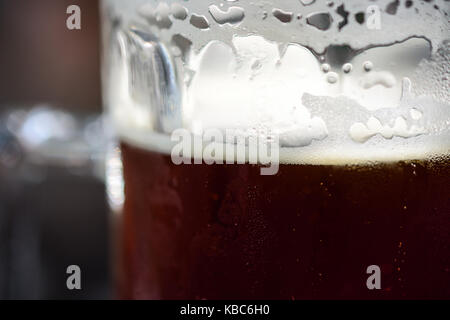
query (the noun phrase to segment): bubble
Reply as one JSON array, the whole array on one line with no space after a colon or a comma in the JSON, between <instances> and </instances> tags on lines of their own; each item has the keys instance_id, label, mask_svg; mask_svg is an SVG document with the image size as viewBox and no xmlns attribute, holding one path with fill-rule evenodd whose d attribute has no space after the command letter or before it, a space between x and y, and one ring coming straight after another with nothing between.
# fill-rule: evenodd
<instances>
[{"instance_id":1,"label":"bubble","mask_svg":"<svg viewBox=\"0 0 450 320\"><path fill-rule=\"evenodd\" d=\"M173 3L171 6L171 10L172 16L176 19L180 20L184 20L187 18L188 12L186 8L177 3Z\"/></svg>"},{"instance_id":2,"label":"bubble","mask_svg":"<svg viewBox=\"0 0 450 320\"><path fill-rule=\"evenodd\" d=\"M327 76L327 80L330 84L334 84L338 82L339 81L339 77L337 73L333 72L330 72Z\"/></svg>"},{"instance_id":3,"label":"bubble","mask_svg":"<svg viewBox=\"0 0 450 320\"><path fill-rule=\"evenodd\" d=\"M343 65L342 69L344 73L350 73L352 71L353 67L351 63L347 63Z\"/></svg>"},{"instance_id":4,"label":"bubble","mask_svg":"<svg viewBox=\"0 0 450 320\"><path fill-rule=\"evenodd\" d=\"M321 69L324 73L326 73L330 72L331 68L329 64L322 64Z\"/></svg>"},{"instance_id":5,"label":"bubble","mask_svg":"<svg viewBox=\"0 0 450 320\"><path fill-rule=\"evenodd\" d=\"M364 70L367 72L369 72L373 70L373 63L370 61L366 61L363 65Z\"/></svg>"}]
</instances>

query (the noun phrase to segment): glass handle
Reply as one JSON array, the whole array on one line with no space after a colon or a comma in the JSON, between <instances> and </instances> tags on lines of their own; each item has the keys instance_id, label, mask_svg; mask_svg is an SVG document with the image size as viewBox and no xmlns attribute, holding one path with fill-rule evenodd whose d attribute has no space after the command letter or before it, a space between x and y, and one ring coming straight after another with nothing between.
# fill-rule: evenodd
<instances>
[{"instance_id":1,"label":"glass handle","mask_svg":"<svg viewBox=\"0 0 450 320\"><path fill-rule=\"evenodd\" d=\"M175 65L167 49L144 28L134 25L122 30L116 30L116 38L112 45L118 47L111 51L119 54L112 58L119 59L115 65L124 67L119 71L121 79L126 79L125 88L115 88L119 90L125 89L129 92L126 95L132 104L141 108L141 114L145 114L150 118L148 122L156 132L163 133L170 133L174 130L180 128L182 124L181 95L179 91L178 77Z\"/></svg>"}]
</instances>

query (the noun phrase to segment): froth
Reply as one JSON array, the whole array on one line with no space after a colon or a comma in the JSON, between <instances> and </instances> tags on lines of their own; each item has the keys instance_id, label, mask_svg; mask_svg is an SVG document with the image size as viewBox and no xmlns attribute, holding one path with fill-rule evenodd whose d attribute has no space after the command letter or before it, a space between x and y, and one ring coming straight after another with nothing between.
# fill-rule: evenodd
<instances>
[{"instance_id":1,"label":"froth","mask_svg":"<svg viewBox=\"0 0 450 320\"><path fill-rule=\"evenodd\" d=\"M316 31L308 30L301 42L295 36L285 39L296 11L292 4L270 11L279 22L290 26L285 30L275 26L270 32L259 24L258 30L247 17L256 8L242 8L232 1L233 6L204 5L200 8L183 2L183 7L169 0L167 5L160 5L155 8L140 7L140 16L144 16L152 27L141 27L142 32L151 35L132 42L134 47L130 48L128 24L115 35L119 53L110 57L109 92L107 103L119 133L124 140L140 147L170 154L171 145L168 128L183 127L198 135L209 129L232 130L236 136L247 137L258 136L262 132L268 132L280 138L282 163L343 164L379 161L416 160L450 154L450 108L448 98L448 53L448 42L443 42L438 30L433 27L429 30L414 26L410 33L403 31L388 35L381 40L376 32L371 35L370 43L364 43L362 37L357 37L358 27L339 25L344 31L337 36L334 32L322 34L321 41L312 39ZM169 86L162 83L151 71L162 70L176 78ZM145 88L156 84L161 86L159 100L145 99L150 94ZM432 76L432 88L417 76L418 72ZM140 50L153 54L146 63L132 55L142 56ZM313 1L302 5L309 10L317 9L318 4ZM397 13L400 26L405 17L401 8ZM156 33L160 39L153 40Z\"/></svg>"},{"instance_id":2,"label":"froth","mask_svg":"<svg viewBox=\"0 0 450 320\"><path fill-rule=\"evenodd\" d=\"M362 148L354 144L324 148L315 145L299 148L281 148L279 152L279 158L280 164L299 165L305 164L310 165L333 165L337 166L354 165L363 165L381 163L391 163L401 161L419 161L441 159L448 159L450 150L447 146L431 141L421 141L419 139L416 146L409 144L404 145L400 143L396 146L383 146L375 144L366 145ZM152 152L156 152L170 156L172 149L175 145L167 135L147 131L143 131L128 127L121 126L121 123L117 123L117 133L122 141L138 148ZM237 161L243 160L238 156ZM222 149L226 150L225 145Z\"/></svg>"}]
</instances>

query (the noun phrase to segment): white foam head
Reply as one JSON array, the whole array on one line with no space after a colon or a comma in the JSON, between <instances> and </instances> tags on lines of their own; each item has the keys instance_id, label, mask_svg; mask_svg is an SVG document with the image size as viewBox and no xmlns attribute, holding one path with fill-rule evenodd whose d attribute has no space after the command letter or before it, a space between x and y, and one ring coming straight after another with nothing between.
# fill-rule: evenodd
<instances>
[{"instance_id":1,"label":"white foam head","mask_svg":"<svg viewBox=\"0 0 450 320\"><path fill-rule=\"evenodd\" d=\"M122 137L139 146L167 152L172 147L167 136L173 129L184 127L199 135L206 129L234 130L236 134L245 137L268 131L279 136L281 145L281 160L290 163L346 163L419 159L450 154L449 56L448 21L449 8L445 1L408 6L390 1L334 1L332 8L322 1L274 0L258 4L240 1L160 1L158 5L146 0L121 1L117 0L104 0L103 5L109 14L120 19L120 26L105 26L105 39L109 39L106 62L107 95L105 100ZM418 22L411 25L412 16Z\"/></svg>"}]
</instances>

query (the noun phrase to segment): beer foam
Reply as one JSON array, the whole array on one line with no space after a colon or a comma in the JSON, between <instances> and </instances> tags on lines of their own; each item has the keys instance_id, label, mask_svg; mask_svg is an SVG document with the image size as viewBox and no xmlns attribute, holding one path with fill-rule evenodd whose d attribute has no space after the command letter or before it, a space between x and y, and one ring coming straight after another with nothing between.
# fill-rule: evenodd
<instances>
[{"instance_id":1,"label":"beer foam","mask_svg":"<svg viewBox=\"0 0 450 320\"><path fill-rule=\"evenodd\" d=\"M165 1L154 7L147 1L134 0L132 6L110 0L103 3L114 3L114 10L122 19L122 25L113 38L117 50L109 60L109 94L105 99L120 136L126 141L139 147L169 154L172 146L168 134L174 129L183 127L200 136L206 129L233 130L238 137L258 136L259 132L268 132L280 138L282 163L343 164L423 159L450 154L449 60L448 23L444 4L436 9L429 5L411 8L400 7L382 15L383 30L368 30L367 26L352 20L345 22L339 12L354 14L365 12L367 4L346 4L335 1L336 8L331 9L318 2L270 1L275 6L245 4L234 1L219 7L195 2ZM308 22L304 18L325 12L330 16L329 27L319 15ZM164 69L168 84L162 84L161 79L152 76ZM422 22L410 25L411 13L417 12ZM379 1L378 6L388 6L391 2ZM162 95L151 90L155 85ZM429 84L420 74L430 77ZM267 14L277 12L278 17Z\"/></svg>"},{"instance_id":2,"label":"beer foam","mask_svg":"<svg viewBox=\"0 0 450 320\"><path fill-rule=\"evenodd\" d=\"M304 92L312 92L319 95L332 91L331 84L325 81L317 61L310 51L301 46L293 45L286 48L286 51L282 59L277 44L267 42L264 38L257 36L233 38L233 46L237 53L235 54L232 47L227 46L221 42L214 41L207 45L194 60L191 67L196 72L186 93L184 120L184 126L199 135L205 129L215 128L235 130L246 137L256 132L269 132L280 137L282 146L294 147L308 145L314 140L323 140L328 134L326 125L320 117L314 116L300 103Z\"/></svg>"}]
</instances>

